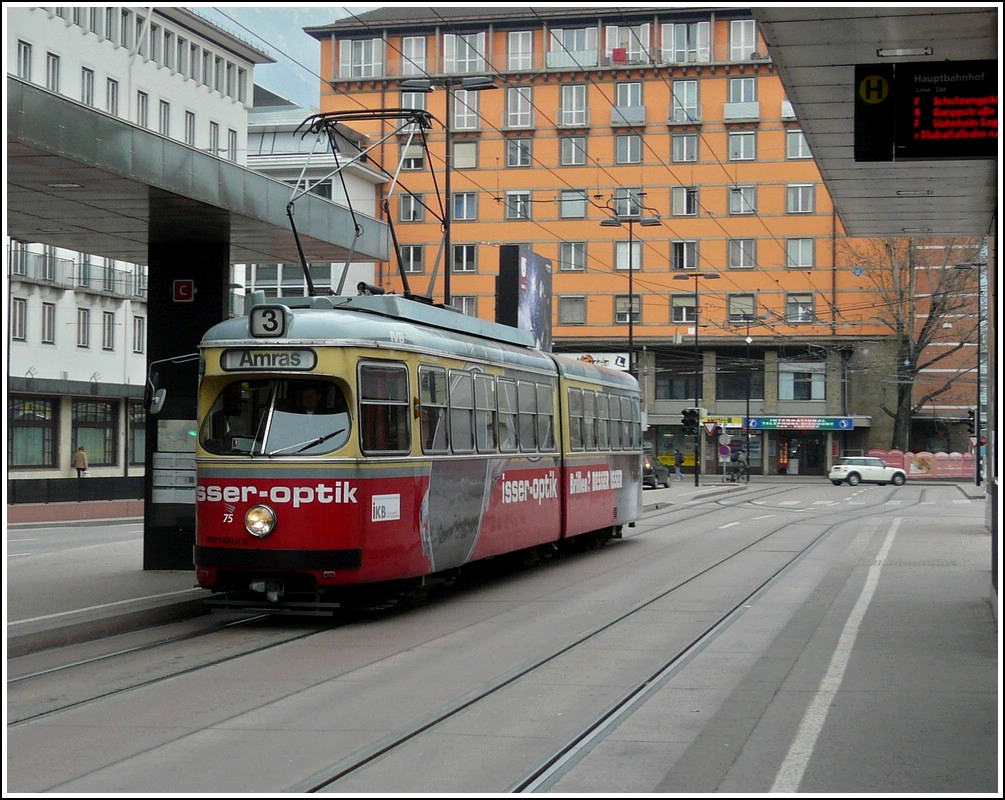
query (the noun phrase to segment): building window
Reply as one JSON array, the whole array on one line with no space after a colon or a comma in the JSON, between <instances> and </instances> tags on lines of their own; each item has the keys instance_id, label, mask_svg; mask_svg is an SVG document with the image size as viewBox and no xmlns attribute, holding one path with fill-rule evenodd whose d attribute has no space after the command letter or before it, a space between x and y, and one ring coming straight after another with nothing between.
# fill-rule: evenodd
<instances>
[{"instance_id":1,"label":"building window","mask_svg":"<svg viewBox=\"0 0 1005 800\"><path fill-rule=\"evenodd\" d=\"M473 244L463 244L461 245L452 245L453 252L452 265L452 272L459 273L476 271L476 246Z\"/></svg>"},{"instance_id":2,"label":"building window","mask_svg":"<svg viewBox=\"0 0 1005 800\"><path fill-rule=\"evenodd\" d=\"M661 61L665 64L706 63L710 61L710 23L706 21L693 23L666 23L661 26Z\"/></svg>"},{"instance_id":3,"label":"building window","mask_svg":"<svg viewBox=\"0 0 1005 800\"><path fill-rule=\"evenodd\" d=\"M77 346L80 348L89 348L89 330L90 314L89 309L77 308Z\"/></svg>"},{"instance_id":4,"label":"building window","mask_svg":"<svg viewBox=\"0 0 1005 800\"><path fill-rule=\"evenodd\" d=\"M444 71L448 73L469 74L476 74L486 71L486 65L484 55L486 51L486 36L485 31L471 34L443 34L443 55Z\"/></svg>"},{"instance_id":5,"label":"building window","mask_svg":"<svg viewBox=\"0 0 1005 800\"><path fill-rule=\"evenodd\" d=\"M586 219L587 199L585 190L563 190L560 195L560 218L565 219Z\"/></svg>"},{"instance_id":6,"label":"building window","mask_svg":"<svg viewBox=\"0 0 1005 800\"><path fill-rule=\"evenodd\" d=\"M401 41L402 54L401 71L403 76L426 75L426 38L422 36L404 36Z\"/></svg>"},{"instance_id":7,"label":"building window","mask_svg":"<svg viewBox=\"0 0 1005 800\"><path fill-rule=\"evenodd\" d=\"M754 318L755 296L752 294L733 294L728 297L728 309L729 321L732 323L744 323Z\"/></svg>"},{"instance_id":8,"label":"building window","mask_svg":"<svg viewBox=\"0 0 1005 800\"><path fill-rule=\"evenodd\" d=\"M698 139L697 134L677 134L672 136L672 161L678 163L697 162L698 158Z\"/></svg>"},{"instance_id":9,"label":"building window","mask_svg":"<svg viewBox=\"0 0 1005 800\"><path fill-rule=\"evenodd\" d=\"M615 104L616 108L631 108L635 109L644 107L642 99L642 86L641 82L635 81L629 82L620 82L615 85Z\"/></svg>"},{"instance_id":10,"label":"building window","mask_svg":"<svg viewBox=\"0 0 1005 800\"><path fill-rule=\"evenodd\" d=\"M698 209L698 199L697 201L698 188L693 186L678 186L672 188L672 205L671 212L673 216L693 216L697 215Z\"/></svg>"},{"instance_id":11,"label":"building window","mask_svg":"<svg viewBox=\"0 0 1005 800\"><path fill-rule=\"evenodd\" d=\"M786 321L790 323L809 323L815 321L814 304L813 294L808 293L789 293L786 298Z\"/></svg>"},{"instance_id":12,"label":"building window","mask_svg":"<svg viewBox=\"0 0 1005 800\"><path fill-rule=\"evenodd\" d=\"M588 124L587 93L585 85L581 84L574 84L561 86L561 97L559 113L559 125L584 126Z\"/></svg>"},{"instance_id":13,"label":"building window","mask_svg":"<svg viewBox=\"0 0 1005 800\"><path fill-rule=\"evenodd\" d=\"M527 191L506 192L506 200L505 213L506 219L514 220L521 219L532 219L531 206L531 194Z\"/></svg>"},{"instance_id":14,"label":"building window","mask_svg":"<svg viewBox=\"0 0 1005 800\"><path fill-rule=\"evenodd\" d=\"M795 238L786 240L787 260L786 266L790 268L805 269L810 269L815 266L814 253L814 240L811 238Z\"/></svg>"},{"instance_id":15,"label":"building window","mask_svg":"<svg viewBox=\"0 0 1005 800\"><path fill-rule=\"evenodd\" d=\"M641 163L642 159L642 137L637 134L632 134L628 135L620 135L616 137L616 163L621 164L632 164Z\"/></svg>"},{"instance_id":16,"label":"building window","mask_svg":"<svg viewBox=\"0 0 1005 800\"><path fill-rule=\"evenodd\" d=\"M142 91L137 91L137 98L136 121L139 126L144 128L148 127L149 119L149 97L147 93Z\"/></svg>"},{"instance_id":17,"label":"building window","mask_svg":"<svg viewBox=\"0 0 1005 800\"><path fill-rule=\"evenodd\" d=\"M165 66L174 71L175 67L175 58L176 56L174 34L169 31L164 31L164 53L163 62Z\"/></svg>"},{"instance_id":18,"label":"building window","mask_svg":"<svg viewBox=\"0 0 1005 800\"><path fill-rule=\"evenodd\" d=\"M42 327L41 342L44 344L55 344L55 318L56 306L52 303L42 303Z\"/></svg>"},{"instance_id":19,"label":"building window","mask_svg":"<svg viewBox=\"0 0 1005 800\"><path fill-rule=\"evenodd\" d=\"M27 301L22 298L15 298L12 300L11 315L11 334L13 340L20 341L26 341L27 318Z\"/></svg>"},{"instance_id":20,"label":"building window","mask_svg":"<svg viewBox=\"0 0 1005 800\"><path fill-rule=\"evenodd\" d=\"M760 363L755 363L753 357L749 362L744 360L742 368L735 368L731 370L716 370L716 400L740 400L751 399L764 400L764 380L763 361L759 359Z\"/></svg>"},{"instance_id":21,"label":"building window","mask_svg":"<svg viewBox=\"0 0 1005 800\"><path fill-rule=\"evenodd\" d=\"M752 77L742 77L729 79L729 103L752 103L757 101L756 84L756 79Z\"/></svg>"},{"instance_id":22,"label":"building window","mask_svg":"<svg viewBox=\"0 0 1005 800\"><path fill-rule=\"evenodd\" d=\"M755 25L755 21L751 19L744 19L740 20L731 20L730 25L730 61L748 61L757 53L757 45Z\"/></svg>"},{"instance_id":23,"label":"building window","mask_svg":"<svg viewBox=\"0 0 1005 800\"><path fill-rule=\"evenodd\" d=\"M108 466L116 464L117 420L117 403L112 401L75 400L72 404L72 451L76 451L79 446L84 446L87 453L90 466Z\"/></svg>"},{"instance_id":24,"label":"building window","mask_svg":"<svg viewBox=\"0 0 1005 800\"><path fill-rule=\"evenodd\" d=\"M423 245L402 245L399 249L402 268L406 273L420 273L424 272L423 249Z\"/></svg>"},{"instance_id":25,"label":"building window","mask_svg":"<svg viewBox=\"0 0 1005 800\"><path fill-rule=\"evenodd\" d=\"M95 100L95 76L94 71L88 68L82 68L81 73L81 102L88 106L94 106Z\"/></svg>"},{"instance_id":26,"label":"building window","mask_svg":"<svg viewBox=\"0 0 1005 800\"><path fill-rule=\"evenodd\" d=\"M729 268L734 269L753 269L756 265L756 239L734 239L729 241Z\"/></svg>"},{"instance_id":27,"label":"building window","mask_svg":"<svg viewBox=\"0 0 1005 800\"><path fill-rule=\"evenodd\" d=\"M698 264L698 245L696 241L673 241L671 244L671 266L673 270L696 269Z\"/></svg>"},{"instance_id":28,"label":"building window","mask_svg":"<svg viewBox=\"0 0 1005 800\"><path fill-rule=\"evenodd\" d=\"M423 203L423 194L401 194L399 200L399 220L403 222L420 222L424 220L425 209Z\"/></svg>"},{"instance_id":29,"label":"building window","mask_svg":"<svg viewBox=\"0 0 1005 800\"><path fill-rule=\"evenodd\" d=\"M59 404L55 399L35 397L8 398L8 466L13 467L45 467L52 468L57 466L57 456L55 446L59 424L57 409Z\"/></svg>"},{"instance_id":30,"label":"building window","mask_svg":"<svg viewBox=\"0 0 1005 800\"><path fill-rule=\"evenodd\" d=\"M629 241L615 241L615 269L619 271L638 271L642 265L641 261L642 253L642 242L638 240Z\"/></svg>"},{"instance_id":31,"label":"building window","mask_svg":"<svg viewBox=\"0 0 1005 800\"><path fill-rule=\"evenodd\" d=\"M512 128L526 128L532 126L533 91L531 87L511 87L507 89L506 126Z\"/></svg>"},{"instance_id":32,"label":"building window","mask_svg":"<svg viewBox=\"0 0 1005 800\"><path fill-rule=\"evenodd\" d=\"M730 214L753 214L756 210L756 187L752 186L731 186L729 189L729 210Z\"/></svg>"},{"instance_id":33,"label":"building window","mask_svg":"<svg viewBox=\"0 0 1005 800\"><path fill-rule=\"evenodd\" d=\"M162 136L170 136L170 103L162 99L159 103L158 124L158 131Z\"/></svg>"},{"instance_id":34,"label":"building window","mask_svg":"<svg viewBox=\"0 0 1005 800\"><path fill-rule=\"evenodd\" d=\"M789 185L787 188L787 213L813 213L814 185Z\"/></svg>"},{"instance_id":35,"label":"building window","mask_svg":"<svg viewBox=\"0 0 1005 800\"><path fill-rule=\"evenodd\" d=\"M582 296L570 296L564 295L559 297L558 314L558 323L568 325L581 325L586 323L586 298Z\"/></svg>"},{"instance_id":36,"label":"building window","mask_svg":"<svg viewBox=\"0 0 1005 800\"><path fill-rule=\"evenodd\" d=\"M220 150L220 140L219 136L220 132L219 124L215 122L210 122L209 127L209 151L216 156Z\"/></svg>"},{"instance_id":37,"label":"building window","mask_svg":"<svg viewBox=\"0 0 1005 800\"><path fill-rule=\"evenodd\" d=\"M465 315L473 317L477 317L477 297L473 296L456 295L452 295L451 300L451 305Z\"/></svg>"},{"instance_id":38,"label":"building window","mask_svg":"<svg viewBox=\"0 0 1005 800\"><path fill-rule=\"evenodd\" d=\"M559 267L560 271L585 271L586 267L586 242L562 242L560 245L560 252Z\"/></svg>"},{"instance_id":39,"label":"building window","mask_svg":"<svg viewBox=\"0 0 1005 800\"><path fill-rule=\"evenodd\" d=\"M452 168L457 170L470 169L476 169L478 166L478 141L460 141L453 143L452 150L453 157L452 162Z\"/></svg>"},{"instance_id":40,"label":"building window","mask_svg":"<svg viewBox=\"0 0 1005 800\"><path fill-rule=\"evenodd\" d=\"M676 123L697 122L701 120L700 108L698 100L698 82L694 80L678 80L672 82L672 97L671 120Z\"/></svg>"},{"instance_id":41,"label":"building window","mask_svg":"<svg viewBox=\"0 0 1005 800\"><path fill-rule=\"evenodd\" d=\"M26 81L31 81L31 76L32 46L28 43L18 39L17 50L17 77Z\"/></svg>"},{"instance_id":42,"label":"building window","mask_svg":"<svg viewBox=\"0 0 1005 800\"><path fill-rule=\"evenodd\" d=\"M455 131L478 130L480 126L479 99L479 92L458 89L454 93L452 128Z\"/></svg>"},{"instance_id":43,"label":"building window","mask_svg":"<svg viewBox=\"0 0 1005 800\"><path fill-rule=\"evenodd\" d=\"M423 170L425 163L425 155L422 145L413 144L402 147L400 159L401 159L400 166L403 171L419 171Z\"/></svg>"},{"instance_id":44,"label":"building window","mask_svg":"<svg viewBox=\"0 0 1005 800\"><path fill-rule=\"evenodd\" d=\"M141 316L133 316L132 352L138 354L145 352L145 318Z\"/></svg>"},{"instance_id":45,"label":"building window","mask_svg":"<svg viewBox=\"0 0 1005 800\"><path fill-rule=\"evenodd\" d=\"M115 312L103 312L102 317L102 349L108 351L114 350L115 316Z\"/></svg>"},{"instance_id":46,"label":"building window","mask_svg":"<svg viewBox=\"0 0 1005 800\"><path fill-rule=\"evenodd\" d=\"M118 116L119 110L119 82L109 77L106 81L106 112L114 116Z\"/></svg>"},{"instance_id":47,"label":"building window","mask_svg":"<svg viewBox=\"0 0 1005 800\"><path fill-rule=\"evenodd\" d=\"M744 160L752 160L756 159L756 134L750 130L742 132L730 133L728 139L728 148L729 160L733 161Z\"/></svg>"},{"instance_id":48,"label":"building window","mask_svg":"<svg viewBox=\"0 0 1005 800\"><path fill-rule=\"evenodd\" d=\"M786 157L789 159L807 159L812 158L812 154L809 149L805 136L801 130L790 129L786 131Z\"/></svg>"},{"instance_id":49,"label":"building window","mask_svg":"<svg viewBox=\"0 0 1005 800\"><path fill-rule=\"evenodd\" d=\"M643 64L650 65L652 61L650 54L650 27L648 23L634 26L618 26L610 25L605 28L606 39L605 46L605 55L609 62L615 65L632 64Z\"/></svg>"},{"instance_id":50,"label":"building window","mask_svg":"<svg viewBox=\"0 0 1005 800\"><path fill-rule=\"evenodd\" d=\"M696 300L695 295L688 295L676 294L671 296L671 323L679 324L688 323L693 323L696 318Z\"/></svg>"},{"instance_id":51,"label":"building window","mask_svg":"<svg viewBox=\"0 0 1005 800\"><path fill-rule=\"evenodd\" d=\"M471 221L477 219L477 192L460 192L453 195L453 221Z\"/></svg>"},{"instance_id":52,"label":"building window","mask_svg":"<svg viewBox=\"0 0 1005 800\"><path fill-rule=\"evenodd\" d=\"M633 324L639 324L641 316L641 299L637 293L634 297L634 305L629 295L616 295L614 299L615 301L615 320L617 324L627 324L629 321L629 313L631 313L631 320Z\"/></svg>"},{"instance_id":53,"label":"building window","mask_svg":"<svg viewBox=\"0 0 1005 800\"><path fill-rule=\"evenodd\" d=\"M778 366L778 392L780 401L795 401L826 400L826 366L824 362L802 363L797 364L781 362Z\"/></svg>"},{"instance_id":54,"label":"building window","mask_svg":"<svg viewBox=\"0 0 1005 800\"><path fill-rule=\"evenodd\" d=\"M564 166L572 166L585 165L587 160L586 141L586 137L578 136L573 137L562 137L560 140L560 163Z\"/></svg>"},{"instance_id":55,"label":"building window","mask_svg":"<svg viewBox=\"0 0 1005 800\"><path fill-rule=\"evenodd\" d=\"M141 464L145 462L146 409L142 403L130 402L128 411L129 422L128 457L130 464Z\"/></svg>"},{"instance_id":56,"label":"building window","mask_svg":"<svg viewBox=\"0 0 1005 800\"><path fill-rule=\"evenodd\" d=\"M232 129L228 129L227 158L233 162L237 162L238 152L238 138L237 131ZM330 198L330 184L329 186L329 200Z\"/></svg>"},{"instance_id":57,"label":"building window","mask_svg":"<svg viewBox=\"0 0 1005 800\"><path fill-rule=\"evenodd\" d=\"M616 215L623 217L634 216L638 216L642 213L644 191L639 188L628 188L623 187L616 189L613 203Z\"/></svg>"},{"instance_id":58,"label":"building window","mask_svg":"<svg viewBox=\"0 0 1005 800\"><path fill-rule=\"evenodd\" d=\"M524 138L525 139L508 139L506 144L507 150L507 167L530 167L532 162L531 148L532 140Z\"/></svg>"},{"instance_id":59,"label":"building window","mask_svg":"<svg viewBox=\"0 0 1005 800\"><path fill-rule=\"evenodd\" d=\"M508 33L507 62L508 71L528 70L533 69L533 31L514 31Z\"/></svg>"},{"instance_id":60,"label":"building window","mask_svg":"<svg viewBox=\"0 0 1005 800\"><path fill-rule=\"evenodd\" d=\"M50 91L58 93L60 90L60 56L51 53L47 53L46 70L46 88Z\"/></svg>"}]
</instances>

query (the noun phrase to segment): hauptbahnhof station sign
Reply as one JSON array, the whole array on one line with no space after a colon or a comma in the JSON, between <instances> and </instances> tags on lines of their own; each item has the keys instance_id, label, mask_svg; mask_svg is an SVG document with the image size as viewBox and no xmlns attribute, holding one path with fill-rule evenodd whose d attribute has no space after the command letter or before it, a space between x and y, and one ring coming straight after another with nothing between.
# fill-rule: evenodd
<instances>
[{"instance_id":1,"label":"hauptbahnhof station sign","mask_svg":"<svg viewBox=\"0 0 1005 800\"><path fill-rule=\"evenodd\" d=\"M855 70L855 160L859 162L993 158L997 155L998 127L997 115L998 99L997 61L927 62L857 65Z\"/></svg>"}]
</instances>

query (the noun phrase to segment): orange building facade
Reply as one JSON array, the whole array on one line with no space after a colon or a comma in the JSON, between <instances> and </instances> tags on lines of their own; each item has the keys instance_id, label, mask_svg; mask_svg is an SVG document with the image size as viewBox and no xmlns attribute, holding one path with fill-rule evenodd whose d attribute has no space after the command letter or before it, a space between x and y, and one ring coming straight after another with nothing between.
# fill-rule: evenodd
<instances>
[{"instance_id":1,"label":"orange building facade","mask_svg":"<svg viewBox=\"0 0 1005 800\"><path fill-rule=\"evenodd\" d=\"M748 448L754 472L822 475L839 454L889 446L893 422L880 408L893 402L896 381L887 383L897 355L888 323L876 312L877 290L842 254L850 245L750 12L742 8L387 8L306 30L321 42L321 111L350 113L376 109L419 109L432 115L426 148L402 118L353 119L348 125L370 136L369 158L389 173L383 213L392 224L409 290L486 319L496 319L500 246L517 244L551 263L551 347L631 368L645 389L646 443L669 464L676 448L701 461L702 472L721 472L730 449ZM387 291L403 291L398 263L380 267L377 282ZM681 426L682 409L704 408L701 433L689 436ZM446 258L443 215L452 210ZM947 416L964 419L966 409L952 407Z\"/></svg>"}]
</instances>

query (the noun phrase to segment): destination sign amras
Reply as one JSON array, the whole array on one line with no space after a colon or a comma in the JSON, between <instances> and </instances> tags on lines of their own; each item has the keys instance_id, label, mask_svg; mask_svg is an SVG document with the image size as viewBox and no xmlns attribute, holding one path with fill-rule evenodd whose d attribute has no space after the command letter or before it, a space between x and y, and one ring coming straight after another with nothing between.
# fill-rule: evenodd
<instances>
[{"instance_id":1,"label":"destination sign amras","mask_svg":"<svg viewBox=\"0 0 1005 800\"><path fill-rule=\"evenodd\" d=\"M851 430L855 427L852 417L828 417L824 418L802 417L758 417L748 419L748 428L756 430L779 430L783 429L798 430Z\"/></svg>"}]
</instances>

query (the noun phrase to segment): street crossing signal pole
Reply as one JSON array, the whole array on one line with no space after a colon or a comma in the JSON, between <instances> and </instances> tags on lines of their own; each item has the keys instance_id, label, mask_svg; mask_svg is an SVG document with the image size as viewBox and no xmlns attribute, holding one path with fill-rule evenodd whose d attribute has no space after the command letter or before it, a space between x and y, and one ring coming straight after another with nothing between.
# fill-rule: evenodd
<instances>
[{"instance_id":1,"label":"street crossing signal pole","mask_svg":"<svg viewBox=\"0 0 1005 800\"><path fill-rule=\"evenodd\" d=\"M700 468L701 430L700 409L696 407L692 408L686 408L682 410L682 427L685 435L693 435L695 438L695 445L694 449L695 459L695 487L699 485Z\"/></svg>"}]
</instances>

